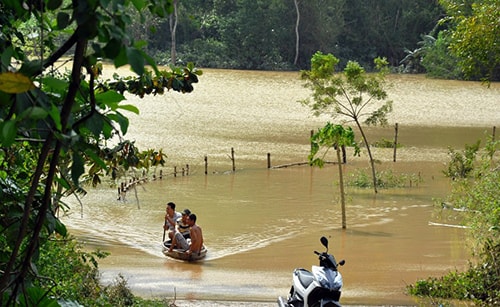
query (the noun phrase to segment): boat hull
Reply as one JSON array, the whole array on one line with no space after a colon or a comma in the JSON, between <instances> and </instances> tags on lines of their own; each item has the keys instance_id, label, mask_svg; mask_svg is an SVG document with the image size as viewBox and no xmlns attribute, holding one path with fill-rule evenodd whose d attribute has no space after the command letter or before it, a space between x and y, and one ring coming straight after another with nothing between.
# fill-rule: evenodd
<instances>
[{"instance_id":1,"label":"boat hull","mask_svg":"<svg viewBox=\"0 0 500 307\"><path fill-rule=\"evenodd\" d=\"M174 249L171 251L169 251L170 245L170 241L165 241L162 247L162 251L165 256L176 259L184 261L197 261L202 259L206 257L207 251L206 246L205 248L204 244L202 250L198 253L189 254L185 251L180 249Z\"/></svg>"}]
</instances>

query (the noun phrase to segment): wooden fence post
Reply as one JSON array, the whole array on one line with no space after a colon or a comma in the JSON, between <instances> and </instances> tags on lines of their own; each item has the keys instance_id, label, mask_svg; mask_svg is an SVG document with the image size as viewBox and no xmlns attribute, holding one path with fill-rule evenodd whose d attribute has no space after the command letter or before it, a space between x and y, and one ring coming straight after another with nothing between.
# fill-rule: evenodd
<instances>
[{"instance_id":1,"label":"wooden fence post","mask_svg":"<svg viewBox=\"0 0 500 307\"><path fill-rule=\"evenodd\" d=\"M314 130L310 130L310 140L309 141L311 145L311 151L312 149L312 144L311 140L314 134Z\"/></svg>"},{"instance_id":2,"label":"wooden fence post","mask_svg":"<svg viewBox=\"0 0 500 307\"><path fill-rule=\"evenodd\" d=\"M231 148L231 153L232 167L232 171L235 172L235 163L234 152L234 148Z\"/></svg>"},{"instance_id":3,"label":"wooden fence post","mask_svg":"<svg viewBox=\"0 0 500 307\"><path fill-rule=\"evenodd\" d=\"M205 169L205 175L209 174L208 173L208 160L207 156L204 157Z\"/></svg>"},{"instance_id":4,"label":"wooden fence post","mask_svg":"<svg viewBox=\"0 0 500 307\"><path fill-rule=\"evenodd\" d=\"M269 153L267 153L267 168L270 169L271 167L271 154Z\"/></svg>"},{"instance_id":5,"label":"wooden fence post","mask_svg":"<svg viewBox=\"0 0 500 307\"><path fill-rule=\"evenodd\" d=\"M395 126L395 130L394 147L393 158L393 162L396 162L396 156L398 140L398 123L396 123Z\"/></svg>"}]
</instances>

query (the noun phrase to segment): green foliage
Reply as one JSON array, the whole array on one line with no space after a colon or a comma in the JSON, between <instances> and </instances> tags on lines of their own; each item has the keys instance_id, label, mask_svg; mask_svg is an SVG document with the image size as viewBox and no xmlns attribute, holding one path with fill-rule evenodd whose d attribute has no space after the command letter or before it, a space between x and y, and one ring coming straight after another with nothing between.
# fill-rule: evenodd
<instances>
[{"instance_id":1,"label":"green foliage","mask_svg":"<svg viewBox=\"0 0 500 307\"><path fill-rule=\"evenodd\" d=\"M239 67L237 61L238 60L227 57L227 46L220 41L210 37L205 39L196 39L181 45L178 51L178 57L181 61L196 62L201 67L214 67L224 69Z\"/></svg>"},{"instance_id":2,"label":"green foliage","mask_svg":"<svg viewBox=\"0 0 500 307\"><path fill-rule=\"evenodd\" d=\"M47 301L49 296L52 304L56 301L62 306L79 304L83 306L167 306L166 302L158 300L144 300L133 295L123 275L119 274L111 284L105 285L101 282L98 267L98 260L106 257L110 254L100 251L86 252L81 245L72 237L61 238L51 237L41 248L39 257L35 261L40 277L30 289L31 293L28 298L32 299L41 296ZM35 306L45 306L40 301Z\"/></svg>"},{"instance_id":3,"label":"green foliage","mask_svg":"<svg viewBox=\"0 0 500 307\"><path fill-rule=\"evenodd\" d=\"M499 239L498 232L500 229L500 165L497 157L491 152L486 151L481 156L481 160L477 162L467 178L454 181L452 193L450 196L450 203L453 203L455 207L467 209L471 214L464 215L468 224L472 227L474 239L478 242L480 247L485 245L485 241L492 238L496 243ZM494 148L497 153L500 145L500 141L494 141L490 139L486 147L491 149Z\"/></svg>"},{"instance_id":4,"label":"green foliage","mask_svg":"<svg viewBox=\"0 0 500 307\"><path fill-rule=\"evenodd\" d=\"M333 146L336 150L339 178L339 183L341 198L342 220L342 227L346 229L346 220L345 197L343 175L342 167L341 166L342 162L340 153L341 149L347 146L352 146L355 150L355 155L359 155L359 147L355 141L355 137L351 127L345 128L340 125L334 125L330 123L327 123L324 128L318 130L311 138L311 152L308 158L311 165L315 165L321 167L324 165L324 157ZM319 158L315 157L322 146L324 150L323 157Z\"/></svg>"},{"instance_id":5,"label":"green foliage","mask_svg":"<svg viewBox=\"0 0 500 307\"><path fill-rule=\"evenodd\" d=\"M373 182L369 175L364 171L360 170L357 170L353 173L349 174L348 178L347 179L347 183L345 183L349 186L352 186L360 188L370 188L373 186Z\"/></svg>"},{"instance_id":6,"label":"green foliage","mask_svg":"<svg viewBox=\"0 0 500 307\"><path fill-rule=\"evenodd\" d=\"M397 66L405 56L405 49L413 50L417 45L421 34L428 33L434 26L442 12L437 2L423 1L397 1L393 0L377 1L354 1L345 1L344 12L345 30L341 32L338 42L339 48L333 52L344 59L355 59L365 67L370 67L372 59L378 55L387 57L391 66Z\"/></svg>"},{"instance_id":7,"label":"green foliage","mask_svg":"<svg viewBox=\"0 0 500 307\"><path fill-rule=\"evenodd\" d=\"M428 76L433 78L450 79L462 79L463 75L458 63L458 58L449 52L449 47L451 40L449 33L441 30L438 34L437 39L426 39L423 48L425 48L425 52L421 58L421 64L425 69Z\"/></svg>"},{"instance_id":8,"label":"green foliage","mask_svg":"<svg viewBox=\"0 0 500 307\"><path fill-rule=\"evenodd\" d=\"M324 54L318 51L311 59L311 70L301 72L301 77L305 82L305 87L312 90L312 99L306 99L301 102L304 104L310 106L316 115L324 113L330 114L333 117L343 117L344 120L350 120L355 121L358 125L365 117L365 123L375 125L379 124L383 125L387 123L386 115L392 111L392 102L388 101L374 111L366 112L366 109L374 104L378 101L384 101L387 97L387 93L385 90L385 77L388 72L387 67L387 61L378 57L374 62L378 70L378 74L367 74L363 67L356 62L350 60L344 69L342 74L336 74L335 69L340 60L331 54Z\"/></svg>"},{"instance_id":9,"label":"green foliage","mask_svg":"<svg viewBox=\"0 0 500 307\"><path fill-rule=\"evenodd\" d=\"M335 118L339 117L345 121L353 121L359 130L367 149L372 169L373 186L376 194L375 168L370 146L361 123L368 125L387 125L387 113L392 112L392 101L384 101L387 97L385 77L389 71L387 67L388 63L385 58L377 58L373 61L378 73L372 74L367 74L364 68L354 61L348 62L342 73L335 73L335 69L340 60L331 54L324 54L318 50L311 59L311 70L301 72L301 77L305 82L305 87L312 90L312 99L306 99L301 102L305 105L309 106L315 115L327 114Z\"/></svg>"},{"instance_id":10,"label":"green foliage","mask_svg":"<svg viewBox=\"0 0 500 307\"><path fill-rule=\"evenodd\" d=\"M483 272L479 270L472 269L464 273L455 271L449 273L445 276L440 278L429 278L426 280L418 280L415 284L408 287L408 291L411 295L415 295L425 297L435 297L446 299L453 299L464 300L473 299L485 289L479 289L482 286Z\"/></svg>"},{"instance_id":11,"label":"green foliage","mask_svg":"<svg viewBox=\"0 0 500 307\"><path fill-rule=\"evenodd\" d=\"M310 59L317 50L338 55L344 66L348 59L354 59L371 71L374 56L381 55L387 57L390 65L396 66L404 55L404 49L414 49L422 34L430 31L443 13L442 9L436 1L417 0L413 1L387 0L383 1L348 0L298 1L299 13L298 27L299 43L297 62L295 66L295 48L297 15L293 0L270 0L266 1L244 0L233 1L211 0L178 0L178 8L176 39L177 58L185 62L194 61L201 67L222 68L275 70L280 69L306 69L310 64ZM128 30L134 38L147 41L150 53L155 52L159 55L157 59L163 63L170 63L171 36L169 21L145 16L146 25L138 22L140 18L133 18Z\"/></svg>"},{"instance_id":12,"label":"green foliage","mask_svg":"<svg viewBox=\"0 0 500 307\"><path fill-rule=\"evenodd\" d=\"M436 278L432 277L423 280L419 280L414 284L407 287L408 293L415 296L447 299L466 300L474 301L476 306L497 306L500 302L500 267L498 263L500 254L500 246L497 241L496 246L490 245L486 245L483 254L487 256L482 259L484 263L477 265L470 264L468 269L464 272L453 271L444 276Z\"/></svg>"},{"instance_id":13,"label":"green foliage","mask_svg":"<svg viewBox=\"0 0 500 307\"><path fill-rule=\"evenodd\" d=\"M382 138L382 139L371 144L371 146L379 148L394 148L394 141L385 139L386 138ZM399 142L396 146L396 148L400 148L402 146Z\"/></svg>"},{"instance_id":14,"label":"green foliage","mask_svg":"<svg viewBox=\"0 0 500 307\"><path fill-rule=\"evenodd\" d=\"M474 169L474 163L476 159L476 155L479 149L480 141L478 141L474 144L470 145L465 145L465 149L464 152L458 152L451 148L449 148L449 155L451 159L447 166L447 169L443 171L444 175L453 179L463 178L467 178Z\"/></svg>"},{"instance_id":15,"label":"green foliage","mask_svg":"<svg viewBox=\"0 0 500 307\"><path fill-rule=\"evenodd\" d=\"M441 0L440 3L446 10L448 15L445 19L452 24L450 46L451 53L455 55L458 59L458 64L466 77L470 79L491 81L500 79L500 23L498 22L500 18L500 2L495 0L489 0L483 1Z\"/></svg>"},{"instance_id":16,"label":"green foliage","mask_svg":"<svg viewBox=\"0 0 500 307\"><path fill-rule=\"evenodd\" d=\"M202 72L189 62L185 67L172 67L167 71L160 71L152 58L143 51L144 42L135 40L126 29L136 15L143 19L146 9L153 18L167 17L172 11L172 2L168 0L139 1L121 0L97 1L91 0L69 1L20 1L7 0L0 3L0 51L0 175L0 231L2 235L0 242L0 305L7 306L38 301L44 297L39 291L28 286L39 281L39 276L33 268L41 247L55 234L66 235L66 230L55 214L64 205L60 202L61 196L84 191L80 185L85 171L94 185L109 171L111 175L131 169L161 165L166 157L161 151L149 150L142 153L121 137L127 132L129 122L123 111L138 113L137 107L125 103L125 92L136 94L140 97L151 94L162 94L169 90L190 93ZM125 78L115 77L113 81L101 80L102 66L98 59L114 62L115 67L129 65L137 75ZM55 67L64 56L71 60L71 70L67 73ZM25 43L31 40L40 48L33 48ZM111 140L117 147L108 149L106 145Z\"/></svg>"},{"instance_id":17,"label":"green foliage","mask_svg":"<svg viewBox=\"0 0 500 307\"><path fill-rule=\"evenodd\" d=\"M377 187L382 188L405 188L414 186L418 186L418 184L422 183L422 177L417 174L411 173L413 174L396 174L391 170L385 170L377 172L376 177ZM361 169L357 169L349 175L347 181L347 185L350 186L360 188L373 188L373 182L370 177L365 170Z\"/></svg>"},{"instance_id":18,"label":"green foliage","mask_svg":"<svg viewBox=\"0 0 500 307\"><path fill-rule=\"evenodd\" d=\"M323 167L325 160L324 158L330 149L345 146L350 147L354 147L355 151L354 155L359 155L359 148L354 138L354 133L351 127L344 128L342 125L334 125L328 122L323 128L318 130L311 138L311 151L308 157L309 163L316 166ZM316 157L321 148L325 149L323 153L322 157Z\"/></svg>"},{"instance_id":19,"label":"green foliage","mask_svg":"<svg viewBox=\"0 0 500 307\"><path fill-rule=\"evenodd\" d=\"M193 63L188 63L185 68L171 67L171 71L162 71L153 76L153 72L149 71L145 71L141 76L137 77L135 76L121 77L115 74L112 81L104 81L97 85L97 89L105 93L109 93L112 90L122 94L126 92L137 95L142 98L146 95L160 95L165 93L165 90L171 90L183 93L189 93L193 91L193 84L198 82L198 76L202 76L202 71L197 69Z\"/></svg>"},{"instance_id":20,"label":"green foliage","mask_svg":"<svg viewBox=\"0 0 500 307\"><path fill-rule=\"evenodd\" d=\"M408 290L412 295L474 300L478 306L496 306L500 304L500 166L498 158L495 154L500 146L500 142L490 139L486 145L487 149L465 178L458 178L453 182L452 189L448 202L463 212L464 223L470 227L470 233L473 240L472 250L476 257L475 264L471 264L466 272L452 272L440 278L430 278L426 280L419 281L414 285L409 286Z\"/></svg>"},{"instance_id":21,"label":"green foliage","mask_svg":"<svg viewBox=\"0 0 500 307\"><path fill-rule=\"evenodd\" d=\"M50 292L50 296L58 298L63 298L67 300L77 301L81 304L87 306L98 299L103 289L102 285L100 284L97 260L106 257L108 254L99 251L88 253L83 251L81 246L73 238L63 238L59 239L53 238L47 241L41 249L39 257L35 261L38 268L38 273L42 278L36 280L34 284Z\"/></svg>"}]
</instances>

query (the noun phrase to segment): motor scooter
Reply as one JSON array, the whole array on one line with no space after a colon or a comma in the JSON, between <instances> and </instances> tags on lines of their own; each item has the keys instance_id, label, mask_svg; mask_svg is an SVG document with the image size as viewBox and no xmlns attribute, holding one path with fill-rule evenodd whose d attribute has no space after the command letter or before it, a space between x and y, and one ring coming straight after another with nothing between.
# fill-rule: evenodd
<instances>
[{"instance_id":1,"label":"motor scooter","mask_svg":"<svg viewBox=\"0 0 500 307\"><path fill-rule=\"evenodd\" d=\"M325 236L319 239L327 251L321 252L313 251L319 257L319 266L312 266L312 272L302 268L295 269L293 273L293 284L286 300L282 297L278 297L278 307L341 307L339 302L341 294L341 289L343 284L342 277L337 268L345 264L345 260L341 260L338 264L333 255L328 253L328 240Z\"/></svg>"}]
</instances>

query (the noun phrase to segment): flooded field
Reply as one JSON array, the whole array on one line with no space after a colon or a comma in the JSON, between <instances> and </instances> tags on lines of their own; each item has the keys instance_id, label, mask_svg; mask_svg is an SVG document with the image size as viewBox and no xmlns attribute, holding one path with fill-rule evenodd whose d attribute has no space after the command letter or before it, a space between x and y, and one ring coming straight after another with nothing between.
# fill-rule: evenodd
<instances>
[{"instance_id":1,"label":"flooded field","mask_svg":"<svg viewBox=\"0 0 500 307\"><path fill-rule=\"evenodd\" d=\"M267 169L267 154L271 154L272 166L307 161L310 131L322 127L330 118L315 117L297 101L310 95L295 73L218 70L205 70L193 93L185 95L174 93L144 99L128 98L141 112L140 116L132 115L128 136L141 149L162 148L168 156L163 179L146 183L129 192L125 201L118 201L115 187L102 186L83 197L83 212L76 200L68 199L74 206L73 214L63 219L70 230L90 248L99 248L112 252L100 265L104 280L111 281L119 273L125 276L134 292L143 296L174 298L186 300L213 300L274 302L278 295L287 295L294 267L308 268L317 262L313 250L322 250L318 239L323 235L330 238L330 250L339 259L345 259L342 303L349 305L415 305L415 300L404 293L406 285L429 276L439 276L450 270L464 269L470 256L467 248L465 230L459 227L444 227L437 224L459 225L459 218L436 209L435 200L445 197L449 191L449 180L442 175L449 146L458 149L485 137L500 120L500 84L493 84L489 89L478 83L428 80L421 76L391 76L392 88L388 97L395 102L389 128L369 128L369 138L374 141L394 138L394 123L399 124L397 162L393 162L393 149L374 149L374 155L379 162L376 169L414 175L422 181L409 183L405 188L383 189L376 194L371 190L348 188L347 193L347 229L342 231L336 166L330 165L322 169L300 166ZM209 250L206 260L196 264L169 260L161 253L162 227L165 204L173 200L180 210L187 208L196 213ZM360 169L369 169L365 150L360 157L349 157L344 169L348 176ZM190 176L170 176L174 166L181 168L188 164ZM236 172L231 172L231 148L235 153ZM204 158L208 159L208 176L204 172Z\"/></svg>"}]
</instances>

